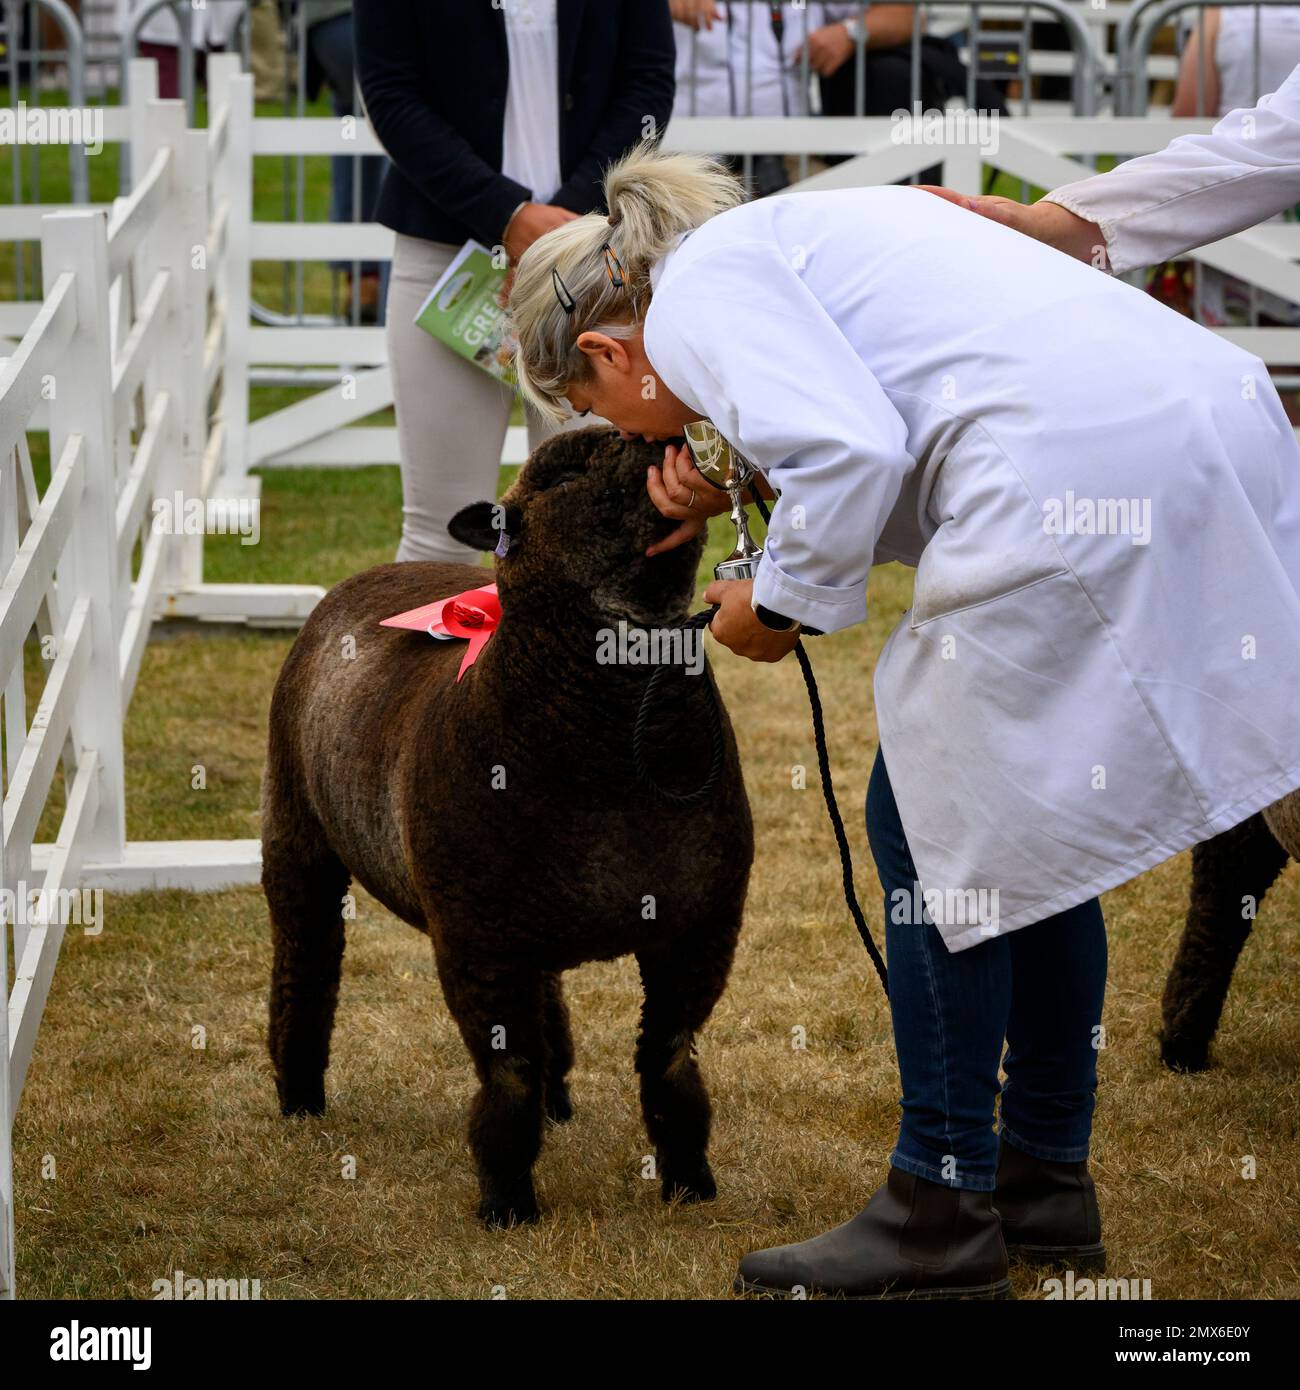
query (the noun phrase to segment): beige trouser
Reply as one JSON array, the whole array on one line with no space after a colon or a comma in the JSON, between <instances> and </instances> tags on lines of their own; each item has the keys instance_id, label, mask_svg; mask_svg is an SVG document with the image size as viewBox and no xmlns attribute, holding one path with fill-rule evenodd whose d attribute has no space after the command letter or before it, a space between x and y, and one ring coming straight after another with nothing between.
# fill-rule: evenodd
<instances>
[{"instance_id":1,"label":"beige trouser","mask_svg":"<svg viewBox=\"0 0 1300 1390\"><path fill-rule=\"evenodd\" d=\"M258 0L250 10L248 21L250 25L250 67L255 79L255 100L260 101L282 100L284 95L285 73L282 24L278 5L272 0Z\"/></svg>"},{"instance_id":2,"label":"beige trouser","mask_svg":"<svg viewBox=\"0 0 1300 1390\"><path fill-rule=\"evenodd\" d=\"M428 293L456 253L459 247L397 234L387 302L387 344L393 384L403 489L403 527L396 560L435 560L476 563L477 554L450 538L446 524L457 511L472 502L497 498L500 458L515 392L414 325L414 319ZM559 428L526 406L529 450L560 429L591 423L585 419Z\"/></svg>"}]
</instances>

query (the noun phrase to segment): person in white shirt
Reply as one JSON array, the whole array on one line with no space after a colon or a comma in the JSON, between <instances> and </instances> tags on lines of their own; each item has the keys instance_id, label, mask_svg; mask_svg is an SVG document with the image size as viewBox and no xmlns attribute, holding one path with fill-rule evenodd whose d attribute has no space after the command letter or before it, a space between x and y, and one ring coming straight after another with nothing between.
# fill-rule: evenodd
<instances>
[{"instance_id":1,"label":"person in white shirt","mask_svg":"<svg viewBox=\"0 0 1300 1390\"><path fill-rule=\"evenodd\" d=\"M1300 61L1300 6L1290 5L1210 7L1198 12L1201 22L1191 26L1183 49L1171 114L1177 118L1211 115L1216 117L1255 105L1264 94L1275 91Z\"/></svg>"},{"instance_id":2,"label":"person in white shirt","mask_svg":"<svg viewBox=\"0 0 1300 1390\"><path fill-rule=\"evenodd\" d=\"M1203 22L1192 28L1184 47L1171 114L1178 119L1208 114L1219 117L1254 105L1265 93L1276 90L1300 61L1300 6L1214 7L1202 11ZM1300 307L1264 289L1252 290L1248 283L1208 265L1184 267L1183 282L1196 278L1196 294L1187 309L1209 326L1244 326L1260 319L1290 326L1300 320Z\"/></svg>"},{"instance_id":3,"label":"person in white shirt","mask_svg":"<svg viewBox=\"0 0 1300 1390\"><path fill-rule=\"evenodd\" d=\"M811 114L811 78L824 70L828 75L852 58L857 29L865 21L862 4L772 4L735 0L670 0L677 54L675 116L715 118L805 116ZM789 181L781 155L762 154L751 157L751 180L754 193L761 197L786 187ZM744 161L738 156L721 156L737 173ZM804 81L803 52L807 47L809 81Z\"/></svg>"},{"instance_id":4,"label":"person in white shirt","mask_svg":"<svg viewBox=\"0 0 1300 1390\"><path fill-rule=\"evenodd\" d=\"M756 579L712 583L713 637L758 662L787 656L802 625L830 633L864 620L871 563L896 559L916 568L913 602L878 657L874 692L880 747L867 800L868 835L885 895L889 993L902 1089L902 1122L887 1181L858 1216L822 1237L744 1258L738 1288L857 1295L999 1296L1007 1290L1007 1254L1098 1269L1106 1259L1095 1192L1087 1168L1107 949L1098 894L1250 816L1300 783L1300 449L1262 362L1136 289L943 201L892 185L740 201L736 183L702 157L640 151L606 175L607 218L589 214L541 238L521 259L511 299L521 383L539 410L596 412L629 434L670 441L704 418L761 471L776 499ZM679 526L652 553L696 535L726 501L670 447L648 481L652 501Z\"/></svg>"},{"instance_id":5,"label":"person in white shirt","mask_svg":"<svg viewBox=\"0 0 1300 1390\"><path fill-rule=\"evenodd\" d=\"M913 105L913 6L894 4L763 4L739 0L671 0L677 55L675 117L742 117L887 115ZM919 82L916 97L925 109L942 108L949 97L966 93L966 76L955 49L949 41L922 35L916 71ZM778 191L789 183L785 160L778 154L751 156L749 182L757 197ZM981 105L1002 107L999 96L987 83L978 85ZM864 45L862 92L858 92L857 47ZM745 164L739 156L719 155L735 173ZM842 162L848 155L823 156L827 165Z\"/></svg>"},{"instance_id":6,"label":"person in white shirt","mask_svg":"<svg viewBox=\"0 0 1300 1390\"><path fill-rule=\"evenodd\" d=\"M802 82L802 50L809 48L809 73L833 72L852 57L858 26L864 24L864 5L820 3L816 0L803 5L755 3L744 0L671 0L677 55L677 94L674 113L686 116L786 116L811 114L810 93Z\"/></svg>"}]
</instances>

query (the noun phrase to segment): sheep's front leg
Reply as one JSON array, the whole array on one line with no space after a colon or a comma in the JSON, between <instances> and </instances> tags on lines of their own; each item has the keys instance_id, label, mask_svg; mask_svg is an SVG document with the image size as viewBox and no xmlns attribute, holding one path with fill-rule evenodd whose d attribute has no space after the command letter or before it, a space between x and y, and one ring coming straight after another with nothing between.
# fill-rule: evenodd
<instances>
[{"instance_id":1,"label":"sheep's front leg","mask_svg":"<svg viewBox=\"0 0 1300 1390\"><path fill-rule=\"evenodd\" d=\"M470 1108L469 1139L480 1187L479 1218L490 1228L535 1221L539 1215L531 1171L542 1145L545 1050L543 1031L543 977L535 971L494 971L478 962L449 962L440 955L437 962L447 1001L473 1060L481 1086Z\"/></svg>"},{"instance_id":2,"label":"sheep's front leg","mask_svg":"<svg viewBox=\"0 0 1300 1390\"><path fill-rule=\"evenodd\" d=\"M695 1055L695 1035L705 1022L726 985L739 923L735 927L711 933L692 933L661 949L636 953L644 989L641 1029L636 1048L636 1069L640 1077L642 1106L647 1132L655 1150L663 1200L703 1201L716 1196L716 1186L707 1158L711 1112L707 1089Z\"/></svg>"}]
</instances>

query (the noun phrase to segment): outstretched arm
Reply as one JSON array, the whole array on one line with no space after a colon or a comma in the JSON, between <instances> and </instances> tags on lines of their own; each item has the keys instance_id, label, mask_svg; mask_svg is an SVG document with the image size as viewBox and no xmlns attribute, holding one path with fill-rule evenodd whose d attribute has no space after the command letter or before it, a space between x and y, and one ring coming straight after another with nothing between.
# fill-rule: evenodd
<instances>
[{"instance_id":1,"label":"outstretched arm","mask_svg":"<svg viewBox=\"0 0 1300 1390\"><path fill-rule=\"evenodd\" d=\"M1297 68L1278 91L1252 108L1229 112L1206 134L1179 137L1163 150L1125 162L1115 170L1058 188L1044 200L1098 224L1105 238L1111 269L1115 274L1157 263L1253 226L1300 202L1300 72Z\"/></svg>"},{"instance_id":2,"label":"outstretched arm","mask_svg":"<svg viewBox=\"0 0 1300 1390\"><path fill-rule=\"evenodd\" d=\"M1163 150L1127 161L1111 171L1062 186L1031 207L1000 198L969 198L946 190L928 189L1116 274L1159 263L1252 226L1300 202L1300 71L1298 67L1278 90L1253 108L1229 112L1208 134L1181 136Z\"/></svg>"}]
</instances>

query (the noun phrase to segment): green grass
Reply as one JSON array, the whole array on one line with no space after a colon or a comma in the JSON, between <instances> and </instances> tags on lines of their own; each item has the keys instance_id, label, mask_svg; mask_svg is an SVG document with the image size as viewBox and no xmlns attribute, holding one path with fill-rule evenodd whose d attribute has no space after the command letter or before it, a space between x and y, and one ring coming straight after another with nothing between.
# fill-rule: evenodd
<instances>
[{"instance_id":1,"label":"green grass","mask_svg":"<svg viewBox=\"0 0 1300 1390\"><path fill-rule=\"evenodd\" d=\"M882 1179L898 1116L888 1011L841 900L834 849L817 789L793 790L790 765L813 763L806 699L794 663L760 667L711 650L720 685L736 720L759 849L732 983L702 1037L701 1054L714 1098L717 1203L666 1209L640 1174L645 1149L630 1058L640 991L632 961L590 965L566 977L578 1051L573 1124L549 1132L537 1176L546 1217L534 1229L489 1235L473 1221L474 1186L463 1134L474 1074L437 987L427 942L362 894L349 937L325 1118L288 1123L279 1118L263 1039L270 942L260 893L109 895L102 936L68 935L15 1130L19 1287L23 1296L141 1298L178 1268L203 1277L260 1279L264 1298L515 1297L711 1298L725 1296L737 1258L750 1248L806 1237L853 1213ZM1296 972L1300 874L1289 872L1269 899L1237 973L1210 1073L1178 1078L1159 1066L1155 1042L1160 990L1180 929L1189 878L1185 854L1105 898L1112 960L1094 1156L1114 1276L1151 1279L1156 1298L1300 1296L1294 1245L1300 1178L1294 1058L1300 1041ZM130 831L133 837L256 835L257 794L269 694L289 636L185 631L150 645L127 728ZM812 646L828 717L834 775L857 858L859 892L879 936L880 906L859 812L875 744L871 673L885 636L909 601L910 573L894 565L874 571L869 622ZM387 556L391 497L375 472L332 476L333 502L304 490L298 515L317 520L345 505L351 515L331 549L288 541L276 577L320 580ZM1042 1296L1037 1275L1015 1271L1017 1296ZM720 522L700 578L726 546ZM1243 1180L1240 1158L1255 1155L1259 1176ZM791 1049L793 1028L807 1030L807 1050ZM206 789L192 788L193 767L206 768Z\"/></svg>"}]
</instances>

